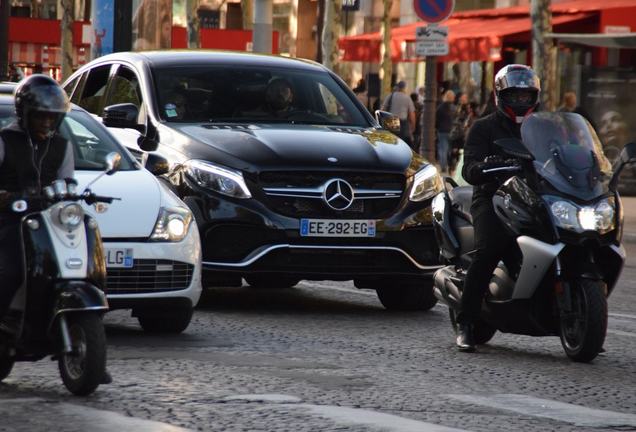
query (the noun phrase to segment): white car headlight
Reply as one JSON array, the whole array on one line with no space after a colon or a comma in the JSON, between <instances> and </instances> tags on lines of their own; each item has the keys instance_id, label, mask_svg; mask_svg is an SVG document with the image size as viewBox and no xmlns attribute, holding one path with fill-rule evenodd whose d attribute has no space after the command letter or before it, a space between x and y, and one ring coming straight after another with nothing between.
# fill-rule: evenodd
<instances>
[{"instance_id":1,"label":"white car headlight","mask_svg":"<svg viewBox=\"0 0 636 432\"><path fill-rule=\"evenodd\" d=\"M598 202L593 206L579 206L571 202L564 200L560 197L546 196L545 198L549 205L551 212L558 227L576 232L591 231L597 231L601 234L607 233L615 228L615 201L614 197L607 198Z\"/></svg>"},{"instance_id":2,"label":"white car headlight","mask_svg":"<svg viewBox=\"0 0 636 432\"><path fill-rule=\"evenodd\" d=\"M442 179L434 165L427 165L415 174L409 198L412 201L418 202L430 198L443 190L443 184Z\"/></svg>"},{"instance_id":3,"label":"white car headlight","mask_svg":"<svg viewBox=\"0 0 636 432\"><path fill-rule=\"evenodd\" d=\"M181 207L163 208L162 206L158 218L150 238L151 241L178 242L184 239L187 234L192 219L192 215L189 209Z\"/></svg>"},{"instance_id":4,"label":"white car headlight","mask_svg":"<svg viewBox=\"0 0 636 432\"><path fill-rule=\"evenodd\" d=\"M191 177L199 186L207 188L219 193L237 198L252 198L251 194L245 182L241 172L218 166L205 161L195 160L191 160L184 164L185 170L189 177Z\"/></svg>"},{"instance_id":5,"label":"white car headlight","mask_svg":"<svg viewBox=\"0 0 636 432\"><path fill-rule=\"evenodd\" d=\"M61 208L59 214L59 221L66 229L71 230L76 228L83 222L84 218L84 212L82 208L79 204L74 203L70 203Z\"/></svg>"}]
</instances>

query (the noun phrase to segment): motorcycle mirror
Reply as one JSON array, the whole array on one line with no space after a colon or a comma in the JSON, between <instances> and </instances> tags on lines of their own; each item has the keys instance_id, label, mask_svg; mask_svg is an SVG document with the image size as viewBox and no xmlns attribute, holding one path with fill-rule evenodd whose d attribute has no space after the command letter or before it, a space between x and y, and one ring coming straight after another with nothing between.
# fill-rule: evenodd
<instances>
[{"instance_id":1,"label":"motorcycle mirror","mask_svg":"<svg viewBox=\"0 0 636 432\"><path fill-rule=\"evenodd\" d=\"M619 177L622 170L626 165L636 163L636 142L632 142L625 145L621 151L619 158L616 161L613 167L613 174L609 184L610 189L615 190L618 183Z\"/></svg>"},{"instance_id":2,"label":"motorcycle mirror","mask_svg":"<svg viewBox=\"0 0 636 432\"><path fill-rule=\"evenodd\" d=\"M121 155L116 152L111 152L106 155L105 160L105 172L107 175L111 175L115 173L119 168L121 161Z\"/></svg>"},{"instance_id":3,"label":"motorcycle mirror","mask_svg":"<svg viewBox=\"0 0 636 432\"><path fill-rule=\"evenodd\" d=\"M523 143L519 138L505 138L499 139L494 141L495 145L499 146L505 153L520 159L530 161L535 160L533 156L527 149Z\"/></svg>"}]
</instances>

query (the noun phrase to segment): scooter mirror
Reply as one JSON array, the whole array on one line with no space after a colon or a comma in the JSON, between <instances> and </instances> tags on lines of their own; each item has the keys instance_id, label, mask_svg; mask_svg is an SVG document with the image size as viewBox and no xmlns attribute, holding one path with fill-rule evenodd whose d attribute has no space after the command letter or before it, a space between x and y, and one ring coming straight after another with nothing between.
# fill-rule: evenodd
<instances>
[{"instance_id":1,"label":"scooter mirror","mask_svg":"<svg viewBox=\"0 0 636 432\"><path fill-rule=\"evenodd\" d=\"M105 165L106 169L105 172L107 175L111 175L115 173L119 168L121 161L121 155L116 152L111 152L106 155L105 160Z\"/></svg>"},{"instance_id":2,"label":"scooter mirror","mask_svg":"<svg viewBox=\"0 0 636 432\"><path fill-rule=\"evenodd\" d=\"M632 142L627 144L626 144L622 150L620 156L621 161L626 164L630 164L636 162L636 142Z\"/></svg>"}]
</instances>

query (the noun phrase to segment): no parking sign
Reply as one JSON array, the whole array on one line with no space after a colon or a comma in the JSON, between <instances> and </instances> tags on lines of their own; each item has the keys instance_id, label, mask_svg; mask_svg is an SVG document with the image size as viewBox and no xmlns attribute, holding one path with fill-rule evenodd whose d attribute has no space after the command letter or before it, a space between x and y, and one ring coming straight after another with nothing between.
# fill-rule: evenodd
<instances>
[{"instance_id":1,"label":"no parking sign","mask_svg":"<svg viewBox=\"0 0 636 432\"><path fill-rule=\"evenodd\" d=\"M453 12L455 1L453 0L413 0L415 13L424 21L433 24L446 20Z\"/></svg>"}]
</instances>

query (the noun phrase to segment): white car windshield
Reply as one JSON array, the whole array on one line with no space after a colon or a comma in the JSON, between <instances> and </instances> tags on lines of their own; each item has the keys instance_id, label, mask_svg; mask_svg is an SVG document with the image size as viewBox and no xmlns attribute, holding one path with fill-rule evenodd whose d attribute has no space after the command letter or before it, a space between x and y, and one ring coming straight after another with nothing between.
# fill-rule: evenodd
<instances>
[{"instance_id":1,"label":"white car windshield","mask_svg":"<svg viewBox=\"0 0 636 432\"><path fill-rule=\"evenodd\" d=\"M76 170L91 170L100 171L104 169L104 160L106 155L111 152L119 152L122 156L119 171L135 170L137 167L126 151L110 136L106 129L102 126L87 113L75 110L71 110L66 116L60 127L60 134L72 143ZM16 120L14 107L10 105L0 105L0 130Z\"/></svg>"}]
</instances>

